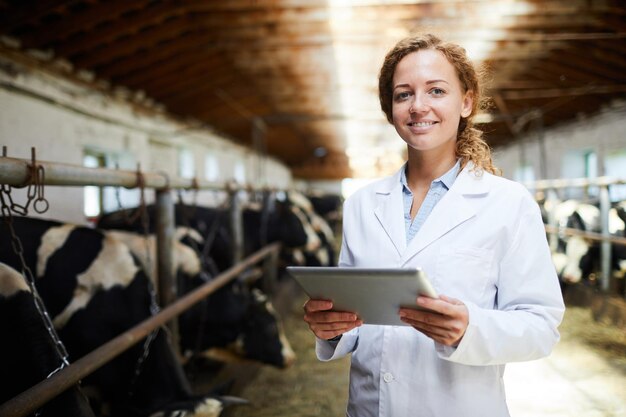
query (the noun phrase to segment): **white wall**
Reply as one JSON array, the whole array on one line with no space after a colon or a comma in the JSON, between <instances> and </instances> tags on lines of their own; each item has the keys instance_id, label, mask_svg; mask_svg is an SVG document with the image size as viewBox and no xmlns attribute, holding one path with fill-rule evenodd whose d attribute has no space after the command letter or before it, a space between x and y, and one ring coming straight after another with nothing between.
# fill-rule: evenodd
<instances>
[{"instance_id":1,"label":"white wall","mask_svg":"<svg viewBox=\"0 0 626 417\"><path fill-rule=\"evenodd\" d=\"M617 103L595 116L583 119L552 129L545 131L546 165L547 179L610 175L626 179L626 103ZM505 177L517 180L530 180L529 175L536 180L542 179L540 167L541 155L537 135L530 134L521 139L525 148L518 142L505 147L497 148L494 153L494 163L502 169ZM585 154L595 153L597 160L597 169L586 170ZM617 200L622 193L622 186L615 186L613 192L612 200ZM568 190L563 198L578 197L582 191ZM522 178L522 160L526 161L526 178Z\"/></svg>"},{"instance_id":2,"label":"white wall","mask_svg":"<svg viewBox=\"0 0 626 417\"><path fill-rule=\"evenodd\" d=\"M109 167L116 159L121 169L136 169L136 163L140 164L142 170L162 171L173 177L179 174L179 154L181 149L188 149L193 155L193 171L199 179L205 179L205 163L207 155L215 154L219 165L216 182L234 181L236 161L241 161L245 170L244 182L286 188L290 186L292 178L288 168L273 158L259 158L248 149L233 143L206 129L198 129L169 118L165 113L156 111L139 111L130 100L103 93L86 85L36 68L25 60L15 60L6 56L0 56L0 146L7 146L9 157L30 159L31 147L35 147L38 159L42 160L82 165L85 151L101 152L110 156ZM43 217L80 223L84 223L82 187L68 187L48 186L44 192L51 208ZM216 193L200 192L198 202L213 202L217 200ZM13 197L19 202L25 202L24 193L17 190ZM259 160L262 164L264 176L259 177ZM149 190L146 197L152 198L153 193ZM108 195L115 191L111 188Z\"/></svg>"}]
</instances>

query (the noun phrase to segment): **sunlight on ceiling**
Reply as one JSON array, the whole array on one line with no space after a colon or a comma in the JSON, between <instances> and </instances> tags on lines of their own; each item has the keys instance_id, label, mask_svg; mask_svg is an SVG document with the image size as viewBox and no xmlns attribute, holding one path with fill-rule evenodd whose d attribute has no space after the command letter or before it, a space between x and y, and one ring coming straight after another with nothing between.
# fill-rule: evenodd
<instances>
[{"instance_id":1,"label":"sunlight on ceiling","mask_svg":"<svg viewBox=\"0 0 626 417\"><path fill-rule=\"evenodd\" d=\"M368 37L368 42L361 41L359 35L371 36L370 32L359 28L375 20L363 22L356 21L353 17L354 8L360 6L404 3L409 4L422 3L413 1L328 0L329 25L333 40L334 63L338 82L341 114L347 120L343 125L347 153L354 178L372 178L391 174L401 166L406 157L406 146L386 120L380 108L378 97L378 72L386 53L397 41L414 33L426 32L431 21L427 17L409 23L401 19L377 35L375 41ZM440 30L433 31L444 39L459 43L464 46L472 60L479 63L489 56L496 45L495 39L503 39L509 28L502 17L526 13L530 7L526 2L514 1L504 1L496 6L492 1L484 4L478 3L473 16L460 16L460 18L480 22L481 28ZM457 14L454 2L450 2L447 11L450 16ZM490 114L480 114L483 120L489 120Z\"/></svg>"}]
</instances>

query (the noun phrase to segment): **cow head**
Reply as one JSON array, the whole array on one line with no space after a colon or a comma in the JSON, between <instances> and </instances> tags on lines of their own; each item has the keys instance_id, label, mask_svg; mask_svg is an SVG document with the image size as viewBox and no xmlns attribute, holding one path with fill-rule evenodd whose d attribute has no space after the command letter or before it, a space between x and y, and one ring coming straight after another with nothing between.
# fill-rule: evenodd
<instances>
[{"instance_id":1,"label":"cow head","mask_svg":"<svg viewBox=\"0 0 626 417\"><path fill-rule=\"evenodd\" d=\"M263 362L281 368L289 367L295 360L295 355L283 331L280 320L271 303L267 296L257 289L251 290L252 298L243 331L236 343L236 349L247 358Z\"/></svg>"}]
</instances>

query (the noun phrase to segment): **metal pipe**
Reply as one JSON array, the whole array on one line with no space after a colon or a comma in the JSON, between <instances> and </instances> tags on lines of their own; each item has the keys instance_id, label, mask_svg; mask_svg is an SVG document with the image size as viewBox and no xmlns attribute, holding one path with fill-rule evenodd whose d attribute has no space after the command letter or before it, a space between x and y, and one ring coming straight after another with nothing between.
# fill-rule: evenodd
<instances>
[{"instance_id":1,"label":"metal pipe","mask_svg":"<svg viewBox=\"0 0 626 417\"><path fill-rule=\"evenodd\" d=\"M570 236L579 236L583 237L587 239L601 242L605 241L609 242L613 244L622 245L626 245L626 238L622 237L607 235L601 233L597 233L584 231L578 229L570 228L563 228L545 225L546 232L550 234L560 234Z\"/></svg>"},{"instance_id":2,"label":"metal pipe","mask_svg":"<svg viewBox=\"0 0 626 417\"><path fill-rule=\"evenodd\" d=\"M120 186L133 189L138 184L136 171L128 170L115 170L104 168L92 168L69 164L65 164L38 160L37 164L41 165L45 171L44 185L99 186ZM227 186L223 183L175 177L168 179L158 172L142 172L144 179L144 187L149 188L161 189L165 188L180 189L199 189L222 190ZM0 157L0 184L5 184L17 187L28 185L30 178L30 160L4 157ZM253 185L233 185L232 189L255 189Z\"/></svg>"},{"instance_id":3,"label":"metal pipe","mask_svg":"<svg viewBox=\"0 0 626 417\"><path fill-rule=\"evenodd\" d=\"M277 242L265 247L197 289L174 302L159 313L142 322L96 349L65 368L1 405L0 406L0 415L4 417L20 417L28 414L36 410L53 398L77 383L81 379L95 371L103 365L143 339L153 330L171 320L193 305L229 282L251 265L255 264L273 252L278 251L280 246Z\"/></svg>"},{"instance_id":4,"label":"metal pipe","mask_svg":"<svg viewBox=\"0 0 626 417\"><path fill-rule=\"evenodd\" d=\"M606 176L601 176L603 177L591 178L562 179L542 180L531 182L526 182L522 183L528 188L539 190L547 189L551 188L556 189L572 187L600 186L607 185L617 185L626 184L626 178L618 178Z\"/></svg>"}]
</instances>

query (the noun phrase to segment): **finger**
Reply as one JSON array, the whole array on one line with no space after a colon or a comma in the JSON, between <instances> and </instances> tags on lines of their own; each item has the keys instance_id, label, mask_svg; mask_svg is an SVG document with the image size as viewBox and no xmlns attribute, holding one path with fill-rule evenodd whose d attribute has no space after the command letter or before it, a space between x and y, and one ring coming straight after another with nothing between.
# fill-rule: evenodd
<instances>
[{"instance_id":1,"label":"finger","mask_svg":"<svg viewBox=\"0 0 626 417\"><path fill-rule=\"evenodd\" d=\"M445 321L441 321L435 318L431 317L419 317L401 316L401 319L405 322L413 326L418 326L422 329L436 329L447 330L449 327Z\"/></svg>"},{"instance_id":2,"label":"finger","mask_svg":"<svg viewBox=\"0 0 626 417\"><path fill-rule=\"evenodd\" d=\"M418 296L416 302L418 306L424 309L437 312L439 313L443 313L442 309L444 309L444 306L448 303L437 298L433 298L424 296Z\"/></svg>"},{"instance_id":3,"label":"finger","mask_svg":"<svg viewBox=\"0 0 626 417\"><path fill-rule=\"evenodd\" d=\"M358 318L356 314L348 312L320 311L317 311L319 312L314 312L305 314L304 320L309 323L323 323L346 322L355 322Z\"/></svg>"},{"instance_id":4,"label":"finger","mask_svg":"<svg viewBox=\"0 0 626 417\"><path fill-rule=\"evenodd\" d=\"M324 331L334 331L343 330L360 326L362 323L362 321L352 321L350 322L344 322L322 323L316 323L310 326L315 328L315 330Z\"/></svg>"},{"instance_id":5,"label":"finger","mask_svg":"<svg viewBox=\"0 0 626 417\"><path fill-rule=\"evenodd\" d=\"M332 309L332 301L328 300L321 300L309 299L303 306L304 311L307 313L319 311L323 311Z\"/></svg>"},{"instance_id":6,"label":"finger","mask_svg":"<svg viewBox=\"0 0 626 417\"><path fill-rule=\"evenodd\" d=\"M461 337L449 329L440 328L435 326L426 325L422 323L414 323L412 327L424 334L428 337L440 343L448 345L452 344Z\"/></svg>"},{"instance_id":7,"label":"finger","mask_svg":"<svg viewBox=\"0 0 626 417\"><path fill-rule=\"evenodd\" d=\"M398 312L401 318L405 317L413 321L420 322L426 324L434 325L440 327L446 327L446 322L450 320L449 316L445 316L438 313L424 311L407 308L403 308Z\"/></svg>"},{"instance_id":8,"label":"finger","mask_svg":"<svg viewBox=\"0 0 626 417\"><path fill-rule=\"evenodd\" d=\"M332 338L343 334L363 324L361 321L356 321L345 327L333 330L315 329L313 328L311 329L316 336L322 339L326 339L327 340Z\"/></svg>"},{"instance_id":9,"label":"finger","mask_svg":"<svg viewBox=\"0 0 626 417\"><path fill-rule=\"evenodd\" d=\"M444 295L440 295L440 299L441 299L455 305L459 305L464 304L463 302L455 298Z\"/></svg>"},{"instance_id":10,"label":"finger","mask_svg":"<svg viewBox=\"0 0 626 417\"><path fill-rule=\"evenodd\" d=\"M442 315L447 316L455 317L461 314L458 306L465 306L462 302L458 300L443 296L437 299L431 298L429 297L419 296L417 300L418 306L430 311L436 312ZM455 300L452 302L447 300Z\"/></svg>"}]
</instances>

